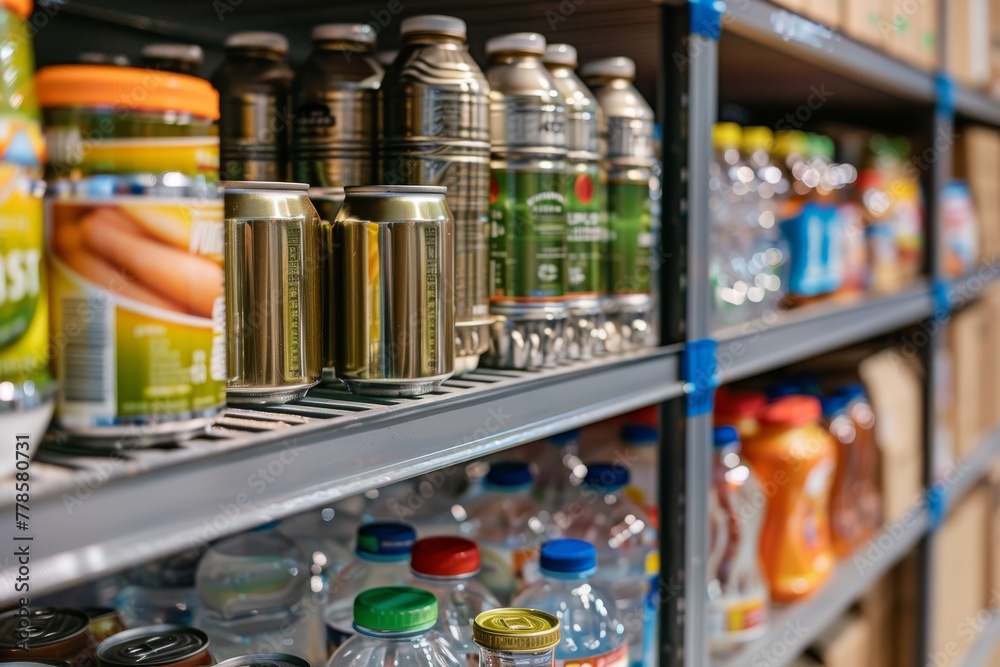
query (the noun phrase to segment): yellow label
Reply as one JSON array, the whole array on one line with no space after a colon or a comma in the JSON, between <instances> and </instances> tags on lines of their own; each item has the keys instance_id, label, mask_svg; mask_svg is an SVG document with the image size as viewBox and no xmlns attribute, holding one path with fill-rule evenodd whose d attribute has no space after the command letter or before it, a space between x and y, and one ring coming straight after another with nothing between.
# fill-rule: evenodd
<instances>
[{"instance_id":1,"label":"yellow label","mask_svg":"<svg viewBox=\"0 0 1000 667\"><path fill-rule=\"evenodd\" d=\"M226 379L222 250L223 212L221 199L158 199L134 196L105 199L62 199L51 201L48 217L52 276L53 332L57 374L61 380L59 412L67 426L95 426L209 414L224 404Z\"/></svg>"},{"instance_id":2,"label":"yellow label","mask_svg":"<svg viewBox=\"0 0 1000 667\"><path fill-rule=\"evenodd\" d=\"M48 351L48 307L43 260L43 204L36 187L35 174L23 167L0 162L0 380L17 382L42 381L47 377Z\"/></svg>"}]
</instances>

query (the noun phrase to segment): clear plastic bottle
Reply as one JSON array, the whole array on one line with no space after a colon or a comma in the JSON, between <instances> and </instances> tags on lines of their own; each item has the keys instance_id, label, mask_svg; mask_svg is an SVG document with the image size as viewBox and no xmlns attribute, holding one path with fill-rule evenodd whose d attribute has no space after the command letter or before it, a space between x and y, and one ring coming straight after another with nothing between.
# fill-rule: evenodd
<instances>
[{"instance_id":1,"label":"clear plastic bottle","mask_svg":"<svg viewBox=\"0 0 1000 667\"><path fill-rule=\"evenodd\" d=\"M474 640L480 648L481 663L482 667L552 667L554 663L554 652L560 641L560 622L555 616L535 609L513 608L502 608L484 612L476 617L473 626Z\"/></svg>"},{"instance_id":2,"label":"clear plastic bottle","mask_svg":"<svg viewBox=\"0 0 1000 667\"><path fill-rule=\"evenodd\" d=\"M479 663L479 648L473 641L472 626L474 619L483 611L499 607L499 601L475 577L480 571L480 552L478 546L470 540L456 537L433 537L418 540L413 547L410 564L416 586L434 593L438 600L438 629L450 639L457 652L465 656L470 667L476 667Z\"/></svg>"},{"instance_id":3,"label":"clear plastic bottle","mask_svg":"<svg viewBox=\"0 0 1000 667\"><path fill-rule=\"evenodd\" d=\"M374 522L358 526L354 559L331 580L325 614L328 640L332 648L338 647L354 634L354 604L358 595L371 588L401 586L409 583L410 574L408 565L412 548L416 540L416 533L411 525L400 522Z\"/></svg>"},{"instance_id":4,"label":"clear plastic bottle","mask_svg":"<svg viewBox=\"0 0 1000 667\"><path fill-rule=\"evenodd\" d=\"M581 494L556 515L555 520L564 537L581 540L595 547L598 568L593 580L614 598L617 618L625 625L629 647L629 660L632 665L642 665L644 655L654 650L656 613L654 593L658 577L657 537L650 521L644 510L624 493L629 481L629 469L608 463L589 465Z\"/></svg>"},{"instance_id":5,"label":"clear plastic bottle","mask_svg":"<svg viewBox=\"0 0 1000 667\"><path fill-rule=\"evenodd\" d=\"M713 129L713 160L710 166L709 190L710 242L711 253L709 270L713 294L713 326L717 328L737 323L744 320L750 279L745 260L747 251L751 244L748 225L743 224L748 207L747 202L754 176L753 170L743 162L739 149L743 131L736 123L717 123Z\"/></svg>"},{"instance_id":6,"label":"clear plastic bottle","mask_svg":"<svg viewBox=\"0 0 1000 667\"><path fill-rule=\"evenodd\" d=\"M353 604L353 627L356 633L335 652L327 663L328 667L464 667L464 662L454 651L448 639L434 628L438 619L438 602L432 593L414 587L398 586L369 589L359 594Z\"/></svg>"},{"instance_id":7,"label":"clear plastic bottle","mask_svg":"<svg viewBox=\"0 0 1000 667\"><path fill-rule=\"evenodd\" d=\"M494 462L483 482L483 491L469 508L467 520L462 524L462 533L477 542L481 550L482 570L480 580L503 602L509 602L516 593L537 578L537 550L546 526L540 517L541 509L532 496L533 477L528 463L518 461Z\"/></svg>"},{"instance_id":8,"label":"clear plastic bottle","mask_svg":"<svg viewBox=\"0 0 1000 667\"><path fill-rule=\"evenodd\" d=\"M786 245L782 239L777 222L790 191L790 182L772 157L774 139L772 131L765 127L744 127L742 135L741 150L747 165L753 170L755 178L750 182L755 191L747 196L749 208L746 224L750 227L752 243L746 258L748 271L752 277L752 284L748 291L747 298L751 305L749 316L760 316L768 309L777 308L784 295L785 288L780 274L787 255Z\"/></svg>"},{"instance_id":9,"label":"clear plastic bottle","mask_svg":"<svg viewBox=\"0 0 1000 667\"><path fill-rule=\"evenodd\" d=\"M654 521L658 515L658 488L659 430L656 424L656 408L651 411L637 411L631 420L623 426L620 432L621 452L619 458L629 470L630 484L629 495L638 501Z\"/></svg>"},{"instance_id":10,"label":"clear plastic bottle","mask_svg":"<svg viewBox=\"0 0 1000 667\"><path fill-rule=\"evenodd\" d=\"M515 606L537 609L555 615L561 623L561 640L556 649L556 667L571 665L598 667L626 667L629 663L629 650L624 626L615 616L615 607L612 597L593 582L593 576L597 570L597 552L591 544L577 539L557 539L542 545L540 556L542 579L519 595L514 602Z\"/></svg>"},{"instance_id":11,"label":"clear plastic bottle","mask_svg":"<svg viewBox=\"0 0 1000 667\"><path fill-rule=\"evenodd\" d=\"M741 446L739 434L733 426L716 426L714 433L713 477L709 497L710 547L708 565L709 576L708 593L708 632L712 652L726 652L763 634L768 626L768 590L760 566L758 544L766 510L766 498L758 481L739 453Z\"/></svg>"},{"instance_id":12,"label":"clear plastic bottle","mask_svg":"<svg viewBox=\"0 0 1000 667\"><path fill-rule=\"evenodd\" d=\"M534 449L538 468L538 474L535 484L535 496L542 508L554 512L573 494L582 480L582 462L579 455L579 446L580 432L578 428L544 439L541 449Z\"/></svg>"},{"instance_id":13,"label":"clear plastic bottle","mask_svg":"<svg viewBox=\"0 0 1000 667\"><path fill-rule=\"evenodd\" d=\"M302 550L311 564L310 571L312 575L320 577L323 584L324 596L328 596L329 587L338 574L352 559L352 554L348 546L354 535L357 518L337 511L332 507L327 507L320 510L312 510L283 520L280 524L278 530L292 539Z\"/></svg>"},{"instance_id":14,"label":"clear plastic bottle","mask_svg":"<svg viewBox=\"0 0 1000 667\"><path fill-rule=\"evenodd\" d=\"M196 575L196 585L201 605L195 615L195 625L207 633L211 639L213 656L218 660L256 653L288 653L302 657L314 665L322 665L327 654L322 621L321 584L314 590L307 559L291 539L276 530L276 521L246 533L224 539L211 546L199 563Z\"/></svg>"},{"instance_id":15,"label":"clear plastic bottle","mask_svg":"<svg viewBox=\"0 0 1000 667\"><path fill-rule=\"evenodd\" d=\"M125 626L130 628L152 625L190 625L193 621L194 613L198 605L198 595L195 585L195 576L198 563L204 552L200 549L191 549L161 560L150 562L130 572L127 576L129 583L119 591L115 605Z\"/></svg>"}]
</instances>

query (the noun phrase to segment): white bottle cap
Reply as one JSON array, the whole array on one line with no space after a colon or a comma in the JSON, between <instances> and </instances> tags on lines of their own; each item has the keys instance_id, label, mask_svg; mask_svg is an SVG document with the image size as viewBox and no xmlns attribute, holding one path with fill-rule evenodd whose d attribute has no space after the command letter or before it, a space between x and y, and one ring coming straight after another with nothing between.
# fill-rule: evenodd
<instances>
[{"instance_id":1,"label":"white bottle cap","mask_svg":"<svg viewBox=\"0 0 1000 667\"><path fill-rule=\"evenodd\" d=\"M635 64L632 59L625 57L613 57L592 61L584 64L580 69L580 75L583 77L598 77L621 78L630 80L634 80L636 75Z\"/></svg>"},{"instance_id":2,"label":"white bottle cap","mask_svg":"<svg viewBox=\"0 0 1000 667\"><path fill-rule=\"evenodd\" d=\"M199 45L172 43L156 43L147 45L142 48L141 54L144 58L157 59L177 60L182 62L199 63L203 63L203 50Z\"/></svg>"},{"instance_id":3,"label":"white bottle cap","mask_svg":"<svg viewBox=\"0 0 1000 667\"><path fill-rule=\"evenodd\" d=\"M226 48L262 48L284 53L288 53L288 39L283 35L275 32L257 31L249 31L235 33L229 36L225 41Z\"/></svg>"},{"instance_id":4,"label":"white bottle cap","mask_svg":"<svg viewBox=\"0 0 1000 667\"><path fill-rule=\"evenodd\" d=\"M488 40L485 49L488 57L496 53L503 52L526 53L540 56L545 53L546 43L545 37L538 33L526 32L521 32L494 37Z\"/></svg>"},{"instance_id":5,"label":"white bottle cap","mask_svg":"<svg viewBox=\"0 0 1000 667\"><path fill-rule=\"evenodd\" d=\"M316 26L310 36L314 42L327 41L348 41L366 45L374 45L376 41L376 35L371 25L355 23L333 23Z\"/></svg>"},{"instance_id":6,"label":"white bottle cap","mask_svg":"<svg viewBox=\"0 0 1000 667\"><path fill-rule=\"evenodd\" d=\"M568 44L548 44L542 59L544 63L567 66L573 68L577 67L578 61L578 56L576 48Z\"/></svg>"},{"instance_id":7,"label":"white bottle cap","mask_svg":"<svg viewBox=\"0 0 1000 667\"><path fill-rule=\"evenodd\" d=\"M407 35L421 33L439 34L456 37L463 39L467 39L467 27L465 21L459 18L443 15L421 15L404 19L401 24L400 31L401 36L405 38Z\"/></svg>"}]
</instances>

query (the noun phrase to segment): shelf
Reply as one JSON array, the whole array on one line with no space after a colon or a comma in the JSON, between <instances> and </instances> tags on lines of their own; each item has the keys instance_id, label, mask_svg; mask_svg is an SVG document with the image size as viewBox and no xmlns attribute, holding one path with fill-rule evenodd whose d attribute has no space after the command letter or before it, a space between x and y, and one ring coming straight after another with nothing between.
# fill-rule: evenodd
<instances>
[{"instance_id":1,"label":"shelf","mask_svg":"<svg viewBox=\"0 0 1000 667\"><path fill-rule=\"evenodd\" d=\"M719 373L723 383L746 378L911 325L933 314L931 294L925 282L893 295L864 297L846 301L834 300L793 310L771 312L744 324L725 328L717 333L718 347L717 356Z\"/></svg>"},{"instance_id":2,"label":"shelf","mask_svg":"<svg viewBox=\"0 0 1000 667\"><path fill-rule=\"evenodd\" d=\"M959 667L988 667L992 664L990 660L1000 649L1000 611L994 610L986 625L977 634L964 657L960 658L958 662Z\"/></svg>"},{"instance_id":3,"label":"shelf","mask_svg":"<svg viewBox=\"0 0 1000 667\"><path fill-rule=\"evenodd\" d=\"M678 378L679 346L590 362L575 363L543 372L483 371L446 383L438 393L416 399L362 399L339 390L319 389L301 401L266 412L228 409L207 434L167 449L130 450L111 457L84 457L61 446L44 446L32 467L30 513L33 595L133 565L383 485L449 466L681 395L683 391ZM12 483L0 484L0 525L15 525ZM4 559L0 580L13 580L15 567ZM12 584L0 591L0 607L11 600Z\"/></svg>"},{"instance_id":4,"label":"shelf","mask_svg":"<svg viewBox=\"0 0 1000 667\"><path fill-rule=\"evenodd\" d=\"M987 96L984 93L956 85L955 90L955 98L956 112L966 119L995 126L1000 126L1000 102Z\"/></svg>"},{"instance_id":5,"label":"shelf","mask_svg":"<svg viewBox=\"0 0 1000 667\"><path fill-rule=\"evenodd\" d=\"M900 520L886 527L867 545L863 547L852 557L840 561L833 575L819 592L797 604L773 607L768 631L764 636L733 653L713 659L712 667L745 667L749 665L766 664L770 667L781 667L792 663L834 621L913 549L928 528L928 514L920 503Z\"/></svg>"},{"instance_id":6,"label":"shelf","mask_svg":"<svg viewBox=\"0 0 1000 667\"><path fill-rule=\"evenodd\" d=\"M992 466L1000 457L1000 429L996 429L985 437L972 454L959 462L954 468L956 474L949 479L939 483L944 484L947 491L947 506L951 507L959 500L977 483L989 472Z\"/></svg>"},{"instance_id":7,"label":"shelf","mask_svg":"<svg viewBox=\"0 0 1000 667\"><path fill-rule=\"evenodd\" d=\"M879 50L862 44L837 32L763 0L743 0L731 3L723 19L724 31L768 47L789 57L789 64L794 61L805 61L829 71L834 72L868 87L910 100L933 103L936 93L933 77L887 55Z\"/></svg>"}]
</instances>

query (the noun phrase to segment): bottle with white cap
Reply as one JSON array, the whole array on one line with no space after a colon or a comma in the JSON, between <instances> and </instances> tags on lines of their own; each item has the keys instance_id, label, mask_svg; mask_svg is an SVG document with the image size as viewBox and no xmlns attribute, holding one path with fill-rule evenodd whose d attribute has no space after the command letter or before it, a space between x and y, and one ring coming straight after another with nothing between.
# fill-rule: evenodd
<instances>
[{"instance_id":1,"label":"bottle with white cap","mask_svg":"<svg viewBox=\"0 0 1000 667\"><path fill-rule=\"evenodd\" d=\"M566 302L568 317L565 333L566 357L573 359L587 359L605 350L599 334L603 333L603 313L599 299L607 282L604 251L607 239L606 216L602 215L599 133L600 108L594 95L576 75L577 51L573 46L566 44L548 44L542 60L555 79L556 83L566 100L567 112L567 169L566 202L568 233L568 298Z\"/></svg>"},{"instance_id":2,"label":"bottle with white cap","mask_svg":"<svg viewBox=\"0 0 1000 667\"><path fill-rule=\"evenodd\" d=\"M220 180L285 181L288 176L288 142L290 118L289 95L293 73L287 62L288 40L280 33L254 31L231 34L226 40L224 61L211 77L211 83L219 90L220 116L219 125L220 147Z\"/></svg>"},{"instance_id":3,"label":"bottle with white cap","mask_svg":"<svg viewBox=\"0 0 1000 667\"><path fill-rule=\"evenodd\" d=\"M200 70L204 60L203 51L200 46L192 44L170 43L155 43L144 46L141 52L141 62L143 66L164 71L180 73L195 76L201 76Z\"/></svg>"},{"instance_id":4,"label":"bottle with white cap","mask_svg":"<svg viewBox=\"0 0 1000 667\"><path fill-rule=\"evenodd\" d=\"M610 321L608 346L610 351L625 351L651 344L652 308L651 282L653 242L650 185L654 160L654 119L652 109L632 84L636 75L635 64L630 58L616 57L589 62L581 67L580 74L596 95L603 112L604 163L607 174L607 210L610 235L606 310Z\"/></svg>"},{"instance_id":5,"label":"bottle with white cap","mask_svg":"<svg viewBox=\"0 0 1000 667\"><path fill-rule=\"evenodd\" d=\"M455 218L455 276L456 329L455 374L474 371L489 345L489 310L487 272L490 149L489 110L489 87L485 77L467 50L465 21L449 16L424 15L407 18L401 24L402 49L388 69L382 86L383 134L380 155L382 183L447 186L447 202Z\"/></svg>"},{"instance_id":6,"label":"bottle with white cap","mask_svg":"<svg viewBox=\"0 0 1000 667\"><path fill-rule=\"evenodd\" d=\"M536 33L515 33L490 39L485 46L489 61L486 74L490 87L490 130L492 145L490 197L490 250L491 312L498 317L492 326L488 366L519 369L554 366L563 355L567 284L566 149L566 102L555 79L542 62L546 44L544 37Z\"/></svg>"},{"instance_id":7,"label":"bottle with white cap","mask_svg":"<svg viewBox=\"0 0 1000 667\"><path fill-rule=\"evenodd\" d=\"M313 49L307 59L296 73L292 89L293 122L292 127L292 159L294 180L308 183L314 188L341 187L376 183L374 152L378 135L378 91L384 72L375 55L376 33L370 24L335 23L316 26L312 32Z\"/></svg>"}]
</instances>

